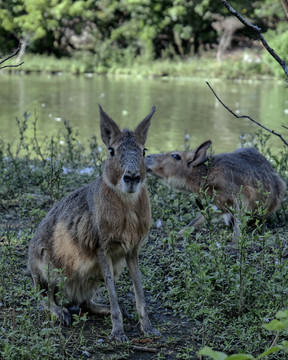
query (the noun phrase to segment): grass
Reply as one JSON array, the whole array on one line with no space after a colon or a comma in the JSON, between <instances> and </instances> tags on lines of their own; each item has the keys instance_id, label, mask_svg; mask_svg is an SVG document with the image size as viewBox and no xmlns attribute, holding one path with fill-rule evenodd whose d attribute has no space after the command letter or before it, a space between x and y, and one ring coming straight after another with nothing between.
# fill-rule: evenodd
<instances>
[{"instance_id":1,"label":"grass","mask_svg":"<svg viewBox=\"0 0 288 360\"><path fill-rule=\"evenodd\" d=\"M287 328L280 326L276 335L272 328L262 327L273 319L278 311L288 309L287 289L288 285L288 251L287 198L283 203L282 207L264 226L260 223L251 229L248 225L250 216L242 216L242 236L231 249L231 230L215 220L211 204L211 199L207 198L204 210L207 216L207 223L200 229L180 239L177 234L197 214L194 196L174 192L161 185L156 179L148 177L147 181L151 200L153 222L149 236L140 253L140 260L147 303L152 322L163 333L161 338L146 338L141 335L135 309L132 285L126 270L117 284L117 291L121 305L130 316L125 319L124 326L130 342L121 345L108 341L111 325L110 318L101 318L86 314L74 315L73 327L63 328L52 320L47 312L41 310L41 293L32 288L31 281L25 274L28 244L37 226L52 204L77 187L88 183L101 174L103 161L106 155L99 147L98 140L93 136L85 150L77 138L77 132L66 122L59 136L45 139L41 144L37 134L37 123L26 114L23 120L18 121L19 141L13 144L0 142L0 212L0 359L86 359L195 359L209 354L216 359L224 358L225 354L244 353L258 356L272 344L280 346L287 337ZM275 156L269 146L269 135L260 133L253 136L255 145L269 158L282 178L288 183L287 162L288 148ZM268 359L283 359L284 347L270 355ZM29 139L26 134L28 127L33 127L34 135ZM205 349L202 355L198 355L201 348ZM218 350L214 354L210 348Z\"/></svg>"},{"instance_id":2,"label":"grass","mask_svg":"<svg viewBox=\"0 0 288 360\"><path fill-rule=\"evenodd\" d=\"M47 72L51 73L66 72L76 74L90 73L123 76L146 77L190 77L244 79L255 79L275 76L271 71L271 67L264 58L260 61L261 55L261 51L257 50L245 49L242 51L238 51L228 54L221 62L217 62L215 52L205 52L199 56L192 56L186 60L178 59L166 59L151 61L143 60L142 57L125 59L121 63L106 59L100 61L94 56L88 52L76 52L71 58L65 57L59 59L53 56L40 55L26 53L23 59L24 64L14 71L35 72Z\"/></svg>"}]
</instances>

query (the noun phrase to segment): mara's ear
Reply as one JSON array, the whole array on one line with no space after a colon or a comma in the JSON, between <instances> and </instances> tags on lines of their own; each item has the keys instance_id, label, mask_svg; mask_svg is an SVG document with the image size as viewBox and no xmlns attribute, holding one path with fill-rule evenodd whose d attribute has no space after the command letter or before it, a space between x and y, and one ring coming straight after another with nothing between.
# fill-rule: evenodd
<instances>
[{"instance_id":1,"label":"mara's ear","mask_svg":"<svg viewBox=\"0 0 288 360\"><path fill-rule=\"evenodd\" d=\"M208 148L211 146L212 142L211 140L208 140L197 147L197 148L190 152L191 156L192 157L188 156L187 166L189 167L193 167L201 164L207 160L207 155L206 153Z\"/></svg>"},{"instance_id":2,"label":"mara's ear","mask_svg":"<svg viewBox=\"0 0 288 360\"><path fill-rule=\"evenodd\" d=\"M101 137L106 146L109 147L113 142L117 135L118 136L121 132L121 131L118 126L110 116L106 113L104 111L100 105L99 104L100 121L100 125Z\"/></svg>"},{"instance_id":3,"label":"mara's ear","mask_svg":"<svg viewBox=\"0 0 288 360\"><path fill-rule=\"evenodd\" d=\"M136 128L134 131L134 132L139 138L141 143L144 145L146 141L147 137L148 130L150 125L150 121L155 111L155 106L153 106L150 113L144 118Z\"/></svg>"}]
</instances>

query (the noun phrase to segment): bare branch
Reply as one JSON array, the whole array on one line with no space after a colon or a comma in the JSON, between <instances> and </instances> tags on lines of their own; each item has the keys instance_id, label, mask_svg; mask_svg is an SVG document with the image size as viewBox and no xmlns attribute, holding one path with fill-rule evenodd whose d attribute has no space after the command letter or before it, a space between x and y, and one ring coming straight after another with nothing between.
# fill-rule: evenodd
<instances>
[{"instance_id":1,"label":"bare branch","mask_svg":"<svg viewBox=\"0 0 288 360\"><path fill-rule=\"evenodd\" d=\"M146 347L138 346L133 346L133 350L147 352L156 353L157 351L157 349L155 348Z\"/></svg>"},{"instance_id":2,"label":"bare branch","mask_svg":"<svg viewBox=\"0 0 288 360\"><path fill-rule=\"evenodd\" d=\"M21 48L21 43L19 43L17 50L12 54L8 56L2 60L0 60L0 65L1 65L5 62L18 54ZM21 66L24 62L22 62L16 65L8 65L0 66L0 70L6 68L10 67L11 68L17 67Z\"/></svg>"},{"instance_id":3,"label":"bare branch","mask_svg":"<svg viewBox=\"0 0 288 360\"><path fill-rule=\"evenodd\" d=\"M213 93L214 95L224 108L230 112L234 117L239 118L246 118L253 122L255 124L269 132L274 135L279 137L286 146L288 146L288 142L285 140L281 134L276 132L273 130L271 130L258 122L249 116L247 115L242 115L240 116L235 113L227 106L222 102L213 89L207 81L206 82L206 83L209 87ZM286 127L282 125L285 129Z\"/></svg>"},{"instance_id":4,"label":"bare branch","mask_svg":"<svg viewBox=\"0 0 288 360\"><path fill-rule=\"evenodd\" d=\"M266 49L271 55L280 65L283 69L285 73L287 79L288 81L288 69L286 64L284 60L280 58L268 44L265 39L261 33L261 29L257 26L252 24L245 19L233 8L231 6L226 0L220 0L230 13L236 17L246 26L250 28L256 32L258 37Z\"/></svg>"},{"instance_id":5,"label":"bare branch","mask_svg":"<svg viewBox=\"0 0 288 360\"><path fill-rule=\"evenodd\" d=\"M276 342L278 341L280 333L280 330L278 330L274 339L271 345L268 350L275 346ZM268 360L268 356L266 356L264 360Z\"/></svg>"}]
</instances>

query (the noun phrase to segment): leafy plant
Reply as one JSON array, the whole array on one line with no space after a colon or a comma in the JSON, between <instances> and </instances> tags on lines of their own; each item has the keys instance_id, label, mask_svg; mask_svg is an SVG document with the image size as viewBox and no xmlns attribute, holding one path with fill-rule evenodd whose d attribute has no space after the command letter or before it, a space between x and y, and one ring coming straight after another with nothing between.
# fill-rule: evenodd
<instances>
[{"instance_id":1,"label":"leafy plant","mask_svg":"<svg viewBox=\"0 0 288 360\"><path fill-rule=\"evenodd\" d=\"M288 340L284 340L280 345L276 345L277 340L279 335L279 332L282 331L286 334L288 333L288 310L284 311L278 311L276 315L276 319L274 319L267 324L262 325L264 328L271 331L278 331L274 339L271 347L256 357L249 354L240 354L226 355L225 353L212 350L210 347L205 347L198 352L198 355L203 356L207 356L215 360L258 360L269 357L267 356L275 353L281 352L288 353Z\"/></svg>"}]
</instances>

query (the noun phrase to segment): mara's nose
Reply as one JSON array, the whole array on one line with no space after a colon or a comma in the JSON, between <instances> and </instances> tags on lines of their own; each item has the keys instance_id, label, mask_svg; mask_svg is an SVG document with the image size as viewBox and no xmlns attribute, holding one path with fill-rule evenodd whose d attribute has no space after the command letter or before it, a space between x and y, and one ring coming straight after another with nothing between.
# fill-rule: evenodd
<instances>
[{"instance_id":1,"label":"mara's nose","mask_svg":"<svg viewBox=\"0 0 288 360\"><path fill-rule=\"evenodd\" d=\"M129 183L140 183L141 179L140 173L139 172L135 173L134 173L128 172L130 173L126 173L123 177L124 182L128 184Z\"/></svg>"}]
</instances>

